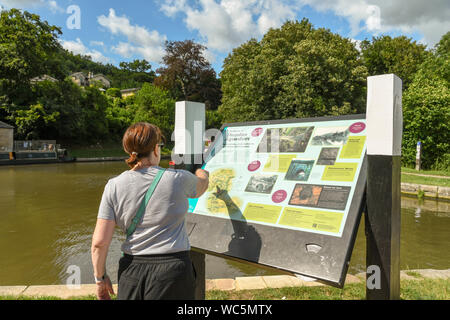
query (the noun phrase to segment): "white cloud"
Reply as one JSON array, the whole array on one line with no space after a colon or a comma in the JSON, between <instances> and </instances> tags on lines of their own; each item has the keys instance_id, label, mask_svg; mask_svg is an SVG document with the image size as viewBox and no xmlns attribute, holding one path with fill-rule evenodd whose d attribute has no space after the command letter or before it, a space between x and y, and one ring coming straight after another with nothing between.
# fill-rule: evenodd
<instances>
[{"instance_id":1,"label":"white cloud","mask_svg":"<svg viewBox=\"0 0 450 320\"><path fill-rule=\"evenodd\" d=\"M2 5L6 8L18 8L20 9L33 6L37 6L45 4L45 0L0 0L0 5Z\"/></svg>"},{"instance_id":2,"label":"white cloud","mask_svg":"<svg viewBox=\"0 0 450 320\"><path fill-rule=\"evenodd\" d=\"M47 4L52 12L55 13L65 13L65 10L61 7L58 5L57 1L53 0L51 0L47 2Z\"/></svg>"},{"instance_id":3,"label":"white cloud","mask_svg":"<svg viewBox=\"0 0 450 320\"><path fill-rule=\"evenodd\" d=\"M128 42L121 42L111 49L122 56L128 58L134 55L138 55L149 61L159 63L164 54L164 43L167 39L165 35L160 35L156 30L150 31L144 27L131 24L129 19L124 16L117 16L114 9L109 9L109 16L102 15L97 18L98 23L114 35L121 35L127 38Z\"/></svg>"},{"instance_id":4,"label":"white cloud","mask_svg":"<svg viewBox=\"0 0 450 320\"><path fill-rule=\"evenodd\" d=\"M183 13L185 17L184 21L188 29L197 31L203 39L206 46L210 49L225 52L253 37L259 37L268 31L269 28L281 26L284 21L295 18L295 8L292 1L266 0L250 0L246 1L236 0L221 0L217 2L214 0L202 0L196 1L193 5L184 0L167 0L161 5L160 9L166 16L173 17L179 13Z\"/></svg>"},{"instance_id":5,"label":"white cloud","mask_svg":"<svg viewBox=\"0 0 450 320\"><path fill-rule=\"evenodd\" d=\"M90 44L92 46L96 46L103 47L105 46L103 41L91 41Z\"/></svg>"},{"instance_id":6,"label":"white cloud","mask_svg":"<svg viewBox=\"0 0 450 320\"><path fill-rule=\"evenodd\" d=\"M0 0L0 7L4 6L6 9L13 8L24 9L42 6L45 6L49 8L52 13L64 13L65 11L64 9L59 6L56 0Z\"/></svg>"},{"instance_id":7,"label":"white cloud","mask_svg":"<svg viewBox=\"0 0 450 320\"><path fill-rule=\"evenodd\" d=\"M161 5L160 10L164 12L165 15L169 17L174 17L179 11L183 10L186 6L186 0L167 0Z\"/></svg>"},{"instance_id":8,"label":"white cloud","mask_svg":"<svg viewBox=\"0 0 450 320\"><path fill-rule=\"evenodd\" d=\"M106 63L110 61L110 59L97 50L91 50L84 45L80 38L77 38L76 41L72 41L62 40L60 41L62 46L67 50L72 52L75 54L86 55L91 56L92 60L97 62Z\"/></svg>"},{"instance_id":9,"label":"white cloud","mask_svg":"<svg viewBox=\"0 0 450 320\"><path fill-rule=\"evenodd\" d=\"M365 30L370 32L376 35L382 32L399 31L410 35L415 32L420 33L425 37L422 41L432 46L439 41L443 34L450 30L450 1L446 0L433 0L432 2L420 0L398 0L394 1L376 0L299 0L304 6L306 4L319 11L332 11L337 15L347 19L351 28L351 36L357 35L360 31ZM364 22L364 27L360 27L360 22Z\"/></svg>"},{"instance_id":10,"label":"white cloud","mask_svg":"<svg viewBox=\"0 0 450 320\"><path fill-rule=\"evenodd\" d=\"M208 49L207 49L203 51L203 56L210 64L214 64L217 60L215 53Z\"/></svg>"},{"instance_id":11,"label":"white cloud","mask_svg":"<svg viewBox=\"0 0 450 320\"><path fill-rule=\"evenodd\" d=\"M237 0L165 0L161 2L160 9L166 16L174 18L178 14L184 17L184 23L192 31L197 31L208 48L222 52L227 52L232 48L248 40L252 37L259 38L271 27L280 27L286 19L301 19L301 8L307 5L320 12L331 12L338 16L346 19L350 27L350 34L344 35L353 38L363 31L376 35L383 33L398 31L410 36L415 32L423 35L423 41L432 47L450 28L450 0L440 0L427 1L419 0L397 0L393 1L377 0L249 0L245 1Z\"/></svg>"}]
</instances>

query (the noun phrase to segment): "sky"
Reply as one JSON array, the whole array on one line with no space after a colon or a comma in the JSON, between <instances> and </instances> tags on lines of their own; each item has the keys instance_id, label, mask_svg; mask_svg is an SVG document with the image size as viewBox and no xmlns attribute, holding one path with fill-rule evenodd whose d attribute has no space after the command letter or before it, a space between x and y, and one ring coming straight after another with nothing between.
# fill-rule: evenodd
<instances>
[{"instance_id":1,"label":"sky","mask_svg":"<svg viewBox=\"0 0 450 320\"><path fill-rule=\"evenodd\" d=\"M90 55L94 61L118 65L122 61L131 61L135 59L147 59L154 70L160 66L165 40L174 41L190 39L208 47L204 54L218 74L222 70L223 59L235 48L253 38L260 40L270 28L278 28L287 20L300 20L305 17L317 28L326 28L356 42L376 36L385 35L396 36L405 35L431 48L440 40L441 36L450 30L450 0L251 0L65 0L0 0L0 6L4 9L17 8L36 13L53 25L61 27L63 33L59 39L63 47L77 54Z\"/></svg>"}]
</instances>

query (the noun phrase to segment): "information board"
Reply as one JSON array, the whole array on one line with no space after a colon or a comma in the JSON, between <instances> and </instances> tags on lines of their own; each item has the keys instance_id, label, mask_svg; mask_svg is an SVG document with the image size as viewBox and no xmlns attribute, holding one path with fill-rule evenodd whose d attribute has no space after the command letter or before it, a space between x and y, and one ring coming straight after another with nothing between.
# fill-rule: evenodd
<instances>
[{"instance_id":1,"label":"information board","mask_svg":"<svg viewBox=\"0 0 450 320\"><path fill-rule=\"evenodd\" d=\"M262 264L324 280L340 286L346 272L362 207L365 184L366 123L365 115L233 124L223 125L222 135L210 149L203 168L211 173L208 191L199 199L190 199L188 225L191 245L209 252Z\"/></svg>"}]
</instances>

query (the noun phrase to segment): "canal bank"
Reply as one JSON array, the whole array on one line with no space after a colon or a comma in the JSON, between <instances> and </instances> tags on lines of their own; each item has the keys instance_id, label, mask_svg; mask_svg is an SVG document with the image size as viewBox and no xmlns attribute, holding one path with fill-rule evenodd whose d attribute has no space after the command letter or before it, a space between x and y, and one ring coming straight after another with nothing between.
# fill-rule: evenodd
<instances>
[{"instance_id":1,"label":"canal bank","mask_svg":"<svg viewBox=\"0 0 450 320\"><path fill-rule=\"evenodd\" d=\"M401 183L401 192L403 196L423 197L423 198L439 200L440 201L450 201L450 187L440 186L436 186L420 184L405 183Z\"/></svg>"},{"instance_id":2,"label":"canal bank","mask_svg":"<svg viewBox=\"0 0 450 320\"><path fill-rule=\"evenodd\" d=\"M258 290L306 287L321 287L326 288L327 286L317 281L310 281L292 276L280 275L275 276L237 277L234 279L207 279L205 285L208 292L221 291L230 292L227 294L248 290ZM63 299L69 299L75 297L82 297L95 296L96 292L96 284L86 284L78 287L74 286L60 285L34 286L14 286L0 287L0 297L51 297ZM407 270L401 271L400 277L402 281L424 281L428 279L450 281L450 269L443 270L425 269L419 269L417 270ZM361 285L365 283L365 273L360 273L356 275L347 275L344 289L350 285L357 284ZM114 289L117 293L117 284L113 284Z\"/></svg>"},{"instance_id":3,"label":"canal bank","mask_svg":"<svg viewBox=\"0 0 450 320\"><path fill-rule=\"evenodd\" d=\"M78 162L98 162L117 161L124 161L129 158L127 157L97 157L93 158L76 158L75 161ZM161 160L169 160L171 159L171 155L162 155L161 158Z\"/></svg>"}]
</instances>

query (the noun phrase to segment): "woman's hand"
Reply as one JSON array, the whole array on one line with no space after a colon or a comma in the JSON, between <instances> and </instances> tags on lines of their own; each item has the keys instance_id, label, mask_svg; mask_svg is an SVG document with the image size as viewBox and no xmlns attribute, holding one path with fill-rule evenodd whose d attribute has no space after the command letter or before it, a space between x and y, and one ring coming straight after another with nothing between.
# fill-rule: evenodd
<instances>
[{"instance_id":1,"label":"woman's hand","mask_svg":"<svg viewBox=\"0 0 450 320\"><path fill-rule=\"evenodd\" d=\"M106 267L105 267L107 256L108 250L113 236L115 224L115 220L97 219L97 222L93 236L91 250L92 263L93 263L94 276L98 278L104 275L105 277L102 282L97 282L97 297L102 300L105 299L111 300L109 294L113 292L112 285L109 276L105 275Z\"/></svg>"},{"instance_id":2,"label":"woman's hand","mask_svg":"<svg viewBox=\"0 0 450 320\"><path fill-rule=\"evenodd\" d=\"M96 292L98 300L111 300L111 294L113 295L115 294L113 288L110 278L106 275L104 280L105 281L99 282L97 284Z\"/></svg>"}]
</instances>

